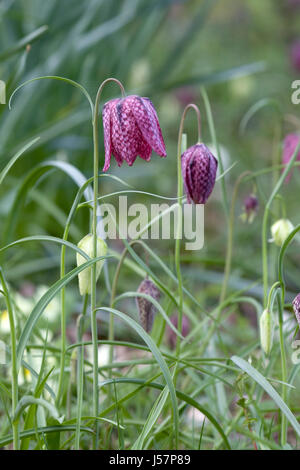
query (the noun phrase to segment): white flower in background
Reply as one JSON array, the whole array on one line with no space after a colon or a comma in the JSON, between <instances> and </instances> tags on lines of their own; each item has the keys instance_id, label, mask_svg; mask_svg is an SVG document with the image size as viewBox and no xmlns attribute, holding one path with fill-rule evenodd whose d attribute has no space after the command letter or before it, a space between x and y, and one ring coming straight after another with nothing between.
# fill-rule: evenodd
<instances>
[{"instance_id":1,"label":"white flower in background","mask_svg":"<svg viewBox=\"0 0 300 470\"><path fill-rule=\"evenodd\" d=\"M98 347L98 363L99 367L103 367L109 363L109 349L110 349L109 345L102 345ZM85 351L87 356L87 360L92 363L93 363L93 345L89 345L85 346Z\"/></svg>"},{"instance_id":2,"label":"white flower in background","mask_svg":"<svg viewBox=\"0 0 300 470\"><path fill-rule=\"evenodd\" d=\"M26 316L28 316L31 312L33 308L34 304L34 302L33 298L29 298L25 297L18 292L16 292L14 296L14 297L16 308Z\"/></svg>"},{"instance_id":3,"label":"white flower in background","mask_svg":"<svg viewBox=\"0 0 300 470\"><path fill-rule=\"evenodd\" d=\"M271 230L272 235L272 239L268 240L271 242L274 242L277 246L281 247L284 242L288 236L292 231L294 228L293 224L287 219L280 219L272 225Z\"/></svg>"},{"instance_id":4,"label":"white flower in background","mask_svg":"<svg viewBox=\"0 0 300 470\"><path fill-rule=\"evenodd\" d=\"M10 332L10 327L8 311L7 310L3 310L0 314L0 332L2 337L2 334L6 334Z\"/></svg>"}]
</instances>

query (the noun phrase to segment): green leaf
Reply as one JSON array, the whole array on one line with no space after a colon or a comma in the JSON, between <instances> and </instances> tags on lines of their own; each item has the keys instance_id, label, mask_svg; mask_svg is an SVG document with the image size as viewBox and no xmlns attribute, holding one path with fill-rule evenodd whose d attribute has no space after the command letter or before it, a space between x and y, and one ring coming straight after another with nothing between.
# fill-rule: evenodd
<instances>
[{"instance_id":1,"label":"green leaf","mask_svg":"<svg viewBox=\"0 0 300 470\"><path fill-rule=\"evenodd\" d=\"M179 399L182 400L191 406L197 409L207 417L207 418L216 429L221 436L224 442L225 447L229 450L231 449L230 445L226 436L222 428L213 415L202 406L194 399L188 395L176 389L176 394ZM130 383L140 385L145 385L145 387L149 387L154 388L159 390L163 390L165 388L162 384L154 382L150 382L144 379L128 378L117 378L113 379L109 379L102 383L102 385L114 382L117 383Z\"/></svg>"},{"instance_id":2,"label":"green leaf","mask_svg":"<svg viewBox=\"0 0 300 470\"><path fill-rule=\"evenodd\" d=\"M83 264L79 267L75 268L51 286L45 294L41 298L36 305L29 316L23 328L21 336L19 340L17 351L17 358L18 368L19 368L26 345L32 331L35 325L42 314L44 310L58 292L80 273L82 271L86 268L99 261L104 259L111 258L111 256L107 255L92 259ZM85 259L87 256L85 253L84 255Z\"/></svg>"},{"instance_id":3,"label":"green leaf","mask_svg":"<svg viewBox=\"0 0 300 470\"><path fill-rule=\"evenodd\" d=\"M169 391L171 399L173 410L174 427L175 437L176 442L178 442L179 421L178 408L175 390L172 378L168 367L161 353L156 345L152 339L138 323L134 320L128 316L118 310L106 307L101 307L96 310L102 310L107 311L112 313L123 320L131 327L135 330L138 335L142 338L149 348L154 356L163 374L167 384Z\"/></svg>"},{"instance_id":4,"label":"green leaf","mask_svg":"<svg viewBox=\"0 0 300 470\"><path fill-rule=\"evenodd\" d=\"M59 432L60 433L62 432L75 431L76 427L75 425L65 425L63 424L59 426L53 426L39 427L21 432L20 433L20 438L35 437L36 433L41 434L55 433ZM3 438L0 439L0 445L1 447L5 446L9 444L13 441L13 437L12 435L8 435ZM93 430L89 428L84 426L85 427L81 427L81 432L89 433L90 434L94 434Z\"/></svg>"},{"instance_id":5,"label":"green leaf","mask_svg":"<svg viewBox=\"0 0 300 470\"><path fill-rule=\"evenodd\" d=\"M32 140L22 147L10 160L0 173L0 185L1 185L4 179L11 168L19 158L21 156L32 146L41 138L37 137Z\"/></svg>"},{"instance_id":6,"label":"green leaf","mask_svg":"<svg viewBox=\"0 0 300 470\"><path fill-rule=\"evenodd\" d=\"M174 333L182 339L184 339L184 338L170 320L167 314L163 308L161 306L158 301L157 301L151 296L143 293L135 292L128 292L119 296L115 299L115 303L123 298L132 298L141 297L146 299L153 304L156 308L161 314L166 322L169 326L174 332Z\"/></svg>"},{"instance_id":7,"label":"green leaf","mask_svg":"<svg viewBox=\"0 0 300 470\"><path fill-rule=\"evenodd\" d=\"M41 406L45 408L50 414L51 416L57 420L58 420L59 416L58 412L54 405L53 405L48 401L42 398L37 398L32 396L26 395L24 395L19 401L16 407L15 413L13 417L13 422L17 422L19 420L20 416L27 407L33 404L37 406Z\"/></svg>"},{"instance_id":8,"label":"green leaf","mask_svg":"<svg viewBox=\"0 0 300 470\"><path fill-rule=\"evenodd\" d=\"M280 409L292 426L298 435L300 435L300 426L296 418L289 408L274 388L270 384L260 372L259 372L245 360L237 356L232 356L231 359L234 363L250 376L253 380L259 384L265 391L274 401Z\"/></svg>"}]
</instances>

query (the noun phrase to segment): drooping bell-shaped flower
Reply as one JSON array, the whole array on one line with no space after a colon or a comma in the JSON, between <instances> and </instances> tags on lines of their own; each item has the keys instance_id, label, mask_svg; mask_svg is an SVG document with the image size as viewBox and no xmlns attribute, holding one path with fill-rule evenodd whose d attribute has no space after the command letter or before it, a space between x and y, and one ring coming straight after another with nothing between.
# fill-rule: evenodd
<instances>
[{"instance_id":1,"label":"drooping bell-shaped flower","mask_svg":"<svg viewBox=\"0 0 300 470\"><path fill-rule=\"evenodd\" d=\"M300 327L300 292L294 299L292 303L294 312L298 323Z\"/></svg>"},{"instance_id":2,"label":"drooping bell-shaped flower","mask_svg":"<svg viewBox=\"0 0 300 470\"><path fill-rule=\"evenodd\" d=\"M130 167L138 156L147 161L150 161L152 150L162 157L166 157L166 150L157 114L153 104L148 98L132 95L123 98L115 99L107 102L103 108L103 124L104 132L105 162L103 171L108 171L110 164L112 154L120 167L125 160Z\"/></svg>"},{"instance_id":3,"label":"drooping bell-shaped flower","mask_svg":"<svg viewBox=\"0 0 300 470\"><path fill-rule=\"evenodd\" d=\"M138 309L140 322L145 331L148 333L151 331L153 324L155 315L157 311L156 307L148 299L141 297L136 297L137 307ZM156 286L150 279L146 278L141 283L138 288L137 292L142 294L146 294L150 296L155 300L158 301L160 297L160 291Z\"/></svg>"},{"instance_id":4,"label":"drooping bell-shaped flower","mask_svg":"<svg viewBox=\"0 0 300 470\"><path fill-rule=\"evenodd\" d=\"M274 223L271 228L272 238L270 241L274 242L277 246L281 247L284 242L288 236L292 231L294 228L293 224L287 219L280 219Z\"/></svg>"},{"instance_id":5,"label":"drooping bell-shaped flower","mask_svg":"<svg viewBox=\"0 0 300 470\"><path fill-rule=\"evenodd\" d=\"M82 271L78 274L79 282L79 287L80 295L91 294L91 275L92 267L90 266ZM88 234L79 242L77 246L91 258L93 257L93 234ZM97 236L97 257L104 256L107 254L107 247L106 242ZM101 260L96 263L96 279L98 279L102 269L105 260ZM81 265L87 261L80 253L76 253L77 266Z\"/></svg>"},{"instance_id":6,"label":"drooping bell-shaped flower","mask_svg":"<svg viewBox=\"0 0 300 470\"><path fill-rule=\"evenodd\" d=\"M196 204L205 204L212 191L215 184L218 162L207 147L203 143L199 143L188 148L182 155L181 158L182 173L184 185L187 196L188 204L192 201Z\"/></svg>"},{"instance_id":7,"label":"drooping bell-shaped flower","mask_svg":"<svg viewBox=\"0 0 300 470\"><path fill-rule=\"evenodd\" d=\"M260 318L260 336L261 346L265 354L269 355L272 347L273 341L274 325L272 313L267 309L265 309L262 314Z\"/></svg>"},{"instance_id":8,"label":"drooping bell-shaped flower","mask_svg":"<svg viewBox=\"0 0 300 470\"><path fill-rule=\"evenodd\" d=\"M258 210L259 204L257 197L253 194L250 194L252 195L246 197L244 201L244 212L241 216L242 220L248 222L248 223L252 223L256 215Z\"/></svg>"},{"instance_id":9,"label":"drooping bell-shaped flower","mask_svg":"<svg viewBox=\"0 0 300 470\"><path fill-rule=\"evenodd\" d=\"M291 133L286 136L284 140L283 148L282 163L286 165L287 165L293 156L294 152L295 152L297 147L300 142L300 135ZM287 184L288 183L291 177L292 171L290 171L286 179ZM296 158L297 161L300 161L300 149L299 151Z\"/></svg>"}]
</instances>

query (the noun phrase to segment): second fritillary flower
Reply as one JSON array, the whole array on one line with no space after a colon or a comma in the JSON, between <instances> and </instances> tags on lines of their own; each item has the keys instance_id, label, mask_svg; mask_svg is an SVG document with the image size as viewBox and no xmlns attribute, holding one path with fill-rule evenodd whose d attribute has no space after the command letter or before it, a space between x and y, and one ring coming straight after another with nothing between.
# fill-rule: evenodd
<instances>
[{"instance_id":1,"label":"second fritillary flower","mask_svg":"<svg viewBox=\"0 0 300 470\"><path fill-rule=\"evenodd\" d=\"M199 143L188 148L181 156L182 173L185 189L187 196L188 203L194 202L196 204L205 204L212 191L215 184L218 162L207 147L203 144Z\"/></svg>"},{"instance_id":2,"label":"second fritillary flower","mask_svg":"<svg viewBox=\"0 0 300 470\"><path fill-rule=\"evenodd\" d=\"M166 151L164 142L156 111L152 103L149 98L141 97L135 95L131 95L123 98L110 100L103 106L103 124L104 132L105 162L103 171L108 171L110 164L112 154L120 167L125 160L130 167L138 156L147 161L150 161L152 150L162 157L166 157Z\"/></svg>"}]
</instances>

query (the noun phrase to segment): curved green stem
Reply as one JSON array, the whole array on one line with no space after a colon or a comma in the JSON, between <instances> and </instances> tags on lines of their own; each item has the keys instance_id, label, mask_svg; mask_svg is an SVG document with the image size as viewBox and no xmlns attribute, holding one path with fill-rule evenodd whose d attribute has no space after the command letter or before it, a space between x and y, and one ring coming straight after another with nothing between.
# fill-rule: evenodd
<instances>
[{"instance_id":1,"label":"curved green stem","mask_svg":"<svg viewBox=\"0 0 300 470\"><path fill-rule=\"evenodd\" d=\"M109 78L102 82L97 92L94 108L93 117L93 139L94 155L93 159L94 163L93 198L92 228L93 240L93 257L97 258L97 214L98 182L99 156L99 128L98 124L99 120L99 108L101 95L105 85L110 82L114 82L119 85L123 94L125 94L123 85L116 79L112 78ZM97 323L96 315L92 315L91 325L93 345L93 412L95 417L98 417L99 411L99 407L98 398L99 394L98 389L98 346L97 342L98 338ZM96 305L96 264L93 264L91 272L91 312L94 312ZM96 424L96 434L94 440L94 448L97 447L99 423L97 419Z\"/></svg>"},{"instance_id":2,"label":"curved green stem","mask_svg":"<svg viewBox=\"0 0 300 470\"><path fill-rule=\"evenodd\" d=\"M272 203L275 197L280 189L290 170L295 161L297 156L300 149L300 142L296 148L293 155L274 188L273 192L272 192L265 208L262 227L262 261L263 277L264 299L264 305L267 301L268 291L268 252L267 247L268 239L267 235L268 221L270 209Z\"/></svg>"},{"instance_id":3,"label":"curved green stem","mask_svg":"<svg viewBox=\"0 0 300 470\"><path fill-rule=\"evenodd\" d=\"M180 333L182 332L183 302L183 291L182 278L180 264L180 249L182 233L182 206L183 186L181 164L181 155L186 149L187 145L186 138L183 133L185 119L188 111L192 109L196 112L198 128L198 142L200 142L201 136L201 117L199 108L194 104L188 104L185 108L182 115L178 134L177 153L177 189L178 207L177 228L177 232L175 246L175 264L178 283L178 294L179 298L178 319L177 328ZM176 347L176 352L177 358L180 354L180 338L177 336Z\"/></svg>"}]
</instances>

